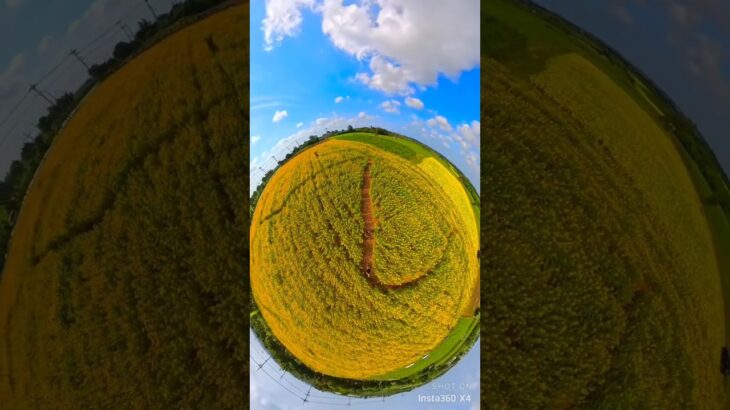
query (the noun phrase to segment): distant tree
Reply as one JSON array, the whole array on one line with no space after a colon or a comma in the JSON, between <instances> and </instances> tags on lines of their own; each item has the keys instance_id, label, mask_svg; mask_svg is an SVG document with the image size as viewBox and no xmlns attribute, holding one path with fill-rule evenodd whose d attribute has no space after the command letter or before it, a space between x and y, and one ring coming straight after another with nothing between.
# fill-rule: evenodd
<instances>
[{"instance_id":1,"label":"distant tree","mask_svg":"<svg viewBox=\"0 0 730 410\"><path fill-rule=\"evenodd\" d=\"M155 30L155 24L145 19L138 22L138 30L135 34L135 41L140 42L151 36Z\"/></svg>"},{"instance_id":2,"label":"distant tree","mask_svg":"<svg viewBox=\"0 0 730 410\"><path fill-rule=\"evenodd\" d=\"M347 130L349 132L353 132L354 130L354 129L352 125L348 125Z\"/></svg>"},{"instance_id":3,"label":"distant tree","mask_svg":"<svg viewBox=\"0 0 730 410\"><path fill-rule=\"evenodd\" d=\"M5 205L7 202L11 197L13 192L12 191L11 187L3 181L0 181L0 205Z\"/></svg>"},{"instance_id":4,"label":"distant tree","mask_svg":"<svg viewBox=\"0 0 730 410\"><path fill-rule=\"evenodd\" d=\"M133 41L132 43L128 42L120 42L116 44L113 53L113 57L118 60L123 60L132 54L137 45Z\"/></svg>"},{"instance_id":5,"label":"distant tree","mask_svg":"<svg viewBox=\"0 0 730 410\"><path fill-rule=\"evenodd\" d=\"M56 100L56 103L48 108L48 113L39 119L37 125L38 129L44 133L49 132L53 132L54 128L62 122L73 107L74 97L72 93L66 93Z\"/></svg>"}]
</instances>

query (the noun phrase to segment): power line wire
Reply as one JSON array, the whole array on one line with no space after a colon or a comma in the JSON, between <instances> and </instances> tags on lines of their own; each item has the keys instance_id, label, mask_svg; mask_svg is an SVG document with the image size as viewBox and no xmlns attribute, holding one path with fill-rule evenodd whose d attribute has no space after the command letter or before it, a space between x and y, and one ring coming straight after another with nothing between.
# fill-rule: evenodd
<instances>
[{"instance_id":1,"label":"power line wire","mask_svg":"<svg viewBox=\"0 0 730 410\"><path fill-rule=\"evenodd\" d=\"M27 90L25 94L23 96L11 109L5 119L1 122L0 123L0 128L2 128L23 102L26 99L30 92L30 90Z\"/></svg>"},{"instance_id":2,"label":"power line wire","mask_svg":"<svg viewBox=\"0 0 730 410\"><path fill-rule=\"evenodd\" d=\"M25 107L21 112L21 114L18 119L10 129L5 134L0 141L0 147L2 147L7 140L9 136L13 133L22 119L24 114L28 111L29 106L30 107L27 103Z\"/></svg>"},{"instance_id":3,"label":"power line wire","mask_svg":"<svg viewBox=\"0 0 730 410\"><path fill-rule=\"evenodd\" d=\"M101 40L102 38L116 30L116 26L117 25L113 24L111 26L99 35L81 47L77 48L78 51L82 52L86 49L87 49L92 45Z\"/></svg>"},{"instance_id":4,"label":"power line wire","mask_svg":"<svg viewBox=\"0 0 730 410\"><path fill-rule=\"evenodd\" d=\"M37 81L36 80L36 84L40 84L44 81L51 75L67 61L68 55L64 55L58 63L47 72Z\"/></svg>"},{"instance_id":5,"label":"power line wire","mask_svg":"<svg viewBox=\"0 0 730 410\"><path fill-rule=\"evenodd\" d=\"M325 396L311 393L312 386L311 385L308 393L291 383L288 379L282 379L288 383L290 388L283 385L280 381L282 377L278 380L266 370L266 364L269 363L270 367L274 366L269 360L272 356L261 353L255 345L251 344L255 349L257 354L267 358L262 360L250 354L250 357L258 367L257 371L262 371L280 386L300 400L306 400L306 403L322 404L336 406L346 406L371 403L373 401L369 398L356 398L356 402L352 404L352 396L345 396L341 397L331 396ZM272 369L275 371L281 371L287 374L289 373L280 367ZM337 401L341 399L344 400L347 398L347 404ZM309 399L330 400L330 402L326 402L314 400ZM385 400L385 396L381 399Z\"/></svg>"}]
</instances>

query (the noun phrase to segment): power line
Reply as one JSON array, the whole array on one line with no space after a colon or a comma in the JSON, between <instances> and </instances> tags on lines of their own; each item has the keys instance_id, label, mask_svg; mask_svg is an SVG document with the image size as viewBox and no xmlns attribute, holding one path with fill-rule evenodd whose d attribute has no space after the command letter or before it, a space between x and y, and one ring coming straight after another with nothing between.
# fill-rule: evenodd
<instances>
[{"instance_id":1,"label":"power line","mask_svg":"<svg viewBox=\"0 0 730 410\"><path fill-rule=\"evenodd\" d=\"M72 49L70 52L70 55L75 56L77 60L83 64L87 71L91 68L88 65L79 54L77 50L76 49Z\"/></svg>"},{"instance_id":2,"label":"power line","mask_svg":"<svg viewBox=\"0 0 730 410\"><path fill-rule=\"evenodd\" d=\"M10 118L15 112L27 97L30 92L30 90L28 90L23 96L11 109L5 119L1 122L0 123L0 128L4 126Z\"/></svg>"},{"instance_id":3,"label":"power line","mask_svg":"<svg viewBox=\"0 0 730 410\"><path fill-rule=\"evenodd\" d=\"M21 121L23 116L27 111L30 105L26 104L24 109L21 112L20 116L18 117L18 121L16 121L10 129L5 134L0 142L0 147L2 147L9 137L17 127L20 122Z\"/></svg>"},{"instance_id":4,"label":"power line","mask_svg":"<svg viewBox=\"0 0 730 410\"><path fill-rule=\"evenodd\" d=\"M144 1L152 15L155 21L158 19L158 16L156 12L149 2L149 0L144 0Z\"/></svg>"},{"instance_id":5,"label":"power line","mask_svg":"<svg viewBox=\"0 0 730 410\"><path fill-rule=\"evenodd\" d=\"M272 363L268 361L272 356L261 352L256 345L251 344L257 354L268 358L262 361L253 355L249 355L254 364L258 367L257 371L262 371L270 378L280 386L300 400L304 403L322 404L336 406L348 406L362 404L367 404L373 402L368 398L358 398L358 402L352 403L352 396L348 396L342 397L317 395L311 393L312 387L310 384L307 392L291 383L288 379L282 378L287 372L282 368L276 369ZM268 362L270 367L275 371L281 370L284 374L277 380L274 376L270 374L264 365ZM289 386L282 385L281 381L285 381ZM347 398L347 403L344 402L345 397ZM385 402L385 396L381 397ZM329 402L321 401L322 400L329 400Z\"/></svg>"},{"instance_id":6,"label":"power line","mask_svg":"<svg viewBox=\"0 0 730 410\"><path fill-rule=\"evenodd\" d=\"M67 59L68 55L64 55L62 59L36 82L36 84L40 84L56 71L56 70L62 66Z\"/></svg>"},{"instance_id":7,"label":"power line","mask_svg":"<svg viewBox=\"0 0 730 410\"><path fill-rule=\"evenodd\" d=\"M29 90L34 92L39 96L45 100L51 105L55 105L55 101L54 101L50 98L42 91L37 88L38 83L35 83L30 85Z\"/></svg>"},{"instance_id":8,"label":"power line","mask_svg":"<svg viewBox=\"0 0 730 410\"><path fill-rule=\"evenodd\" d=\"M121 20L120 20L116 22L116 24L123 32L127 37L130 43L131 42L133 41L132 35L128 31L128 27L126 24L122 24Z\"/></svg>"},{"instance_id":9,"label":"power line","mask_svg":"<svg viewBox=\"0 0 730 410\"><path fill-rule=\"evenodd\" d=\"M81 47L77 48L82 52L87 49L91 46L99 41L106 36L111 33L116 29L116 25L111 25L109 28L93 39L92 40Z\"/></svg>"}]
</instances>

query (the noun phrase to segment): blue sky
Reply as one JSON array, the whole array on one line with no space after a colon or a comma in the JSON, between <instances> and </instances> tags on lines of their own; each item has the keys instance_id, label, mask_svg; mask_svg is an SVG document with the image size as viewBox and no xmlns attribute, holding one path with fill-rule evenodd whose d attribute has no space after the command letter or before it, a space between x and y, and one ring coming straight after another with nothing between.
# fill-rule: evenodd
<instances>
[{"instance_id":1,"label":"blue sky","mask_svg":"<svg viewBox=\"0 0 730 410\"><path fill-rule=\"evenodd\" d=\"M268 3L283 10L276 19L269 10L269 20L279 22L281 26L299 17L300 23L293 29L266 23L267 12L265 0L254 0L251 4L251 189L257 186L263 172L275 166L274 158L279 159L309 135L322 133L328 129L340 129L352 126L375 125L415 138L441 152L456 165L479 187L480 81L478 33L478 1L470 0L468 7L456 7L462 14L453 13L456 20L475 8L477 17L468 23L477 35L466 37L450 26L447 32L454 32L453 39L444 35L447 29L430 34L435 40L414 44L391 44L400 40L383 40L388 33L352 33L357 23L351 21L326 33L323 28L325 21L333 21L347 10L325 10L317 0L273 0ZM400 1L406 8L398 23L426 24L428 16L409 16L407 12L420 6L417 1ZM377 25L375 18L384 11L376 4L364 15L372 18L371 25ZM457 51L439 52L434 48L448 48L451 41L462 44L471 41L470 47L452 47ZM275 33L267 41L266 25ZM347 3L356 8L362 4L356 1ZM366 26L362 31L375 30ZM444 9L442 4L435 11Z\"/></svg>"},{"instance_id":2,"label":"blue sky","mask_svg":"<svg viewBox=\"0 0 730 410\"><path fill-rule=\"evenodd\" d=\"M10 111L28 90L29 84L34 83L59 62L63 62L55 72L39 84L39 89L57 97L67 91L75 91L87 78L87 72L80 63L69 57L68 52L74 48L80 49L101 34L107 34L97 42L81 51L82 57L90 64L101 62L111 56L115 43L127 39L121 29L114 25L119 20L134 31L142 18L151 19L150 13L143 1L91 0L2 0L0 4L0 104L0 178L4 176L11 161L20 157L20 151L25 139L24 132L34 136L38 133L34 126L40 116L45 115L48 104L40 97L30 94L10 117ZM168 11L173 3L169 0L151 0L150 4L160 13Z\"/></svg>"},{"instance_id":3,"label":"blue sky","mask_svg":"<svg viewBox=\"0 0 730 410\"><path fill-rule=\"evenodd\" d=\"M349 408L347 397L324 392L314 389L310 391L310 402L304 404L302 399L309 389L309 385L287 373L282 377L283 371L273 359L267 361L268 355L252 331L249 336L251 340L250 383L251 410L334 410L344 408L363 410L381 410L385 409L404 410L479 410L480 376L480 345L478 341L465 356L450 371L433 381L408 392L383 398L363 399L351 398ZM431 403L419 402L419 396L443 395L454 395L456 403Z\"/></svg>"}]
</instances>

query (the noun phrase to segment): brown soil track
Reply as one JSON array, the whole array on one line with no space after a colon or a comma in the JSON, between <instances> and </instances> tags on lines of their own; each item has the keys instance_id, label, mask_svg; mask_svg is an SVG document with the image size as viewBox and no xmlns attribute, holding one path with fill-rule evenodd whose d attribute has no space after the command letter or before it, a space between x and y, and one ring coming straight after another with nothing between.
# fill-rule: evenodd
<instances>
[{"instance_id":1,"label":"brown soil track","mask_svg":"<svg viewBox=\"0 0 730 410\"><path fill-rule=\"evenodd\" d=\"M369 158L363 174L363 179L361 201L361 214L364 222L363 241L362 250L363 248L363 255L361 265L361 272L372 282L380 283L375 274L374 257L375 236L374 234L375 222L372 200L370 195L371 181L371 177L370 170L373 162Z\"/></svg>"},{"instance_id":2,"label":"brown soil track","mask_svg":"<svg viewBox=\"0 0 730 410\"><path fill-rule=\"evenodd\" d=\"M369 158L363 173L363 179L361 199L361 214L364 222L363 239L362 249L364 250L360 267L361 272L372 285L383 290L391 290L413 286L420 280L426 276L425 274L409 282L398 284L390 284L382 282L377 275L374 262L375 234L375 227L377 223L375 218L371 195L370 196L371 182L371 174L372 160Z\"/></svg>"}]
</instances>

